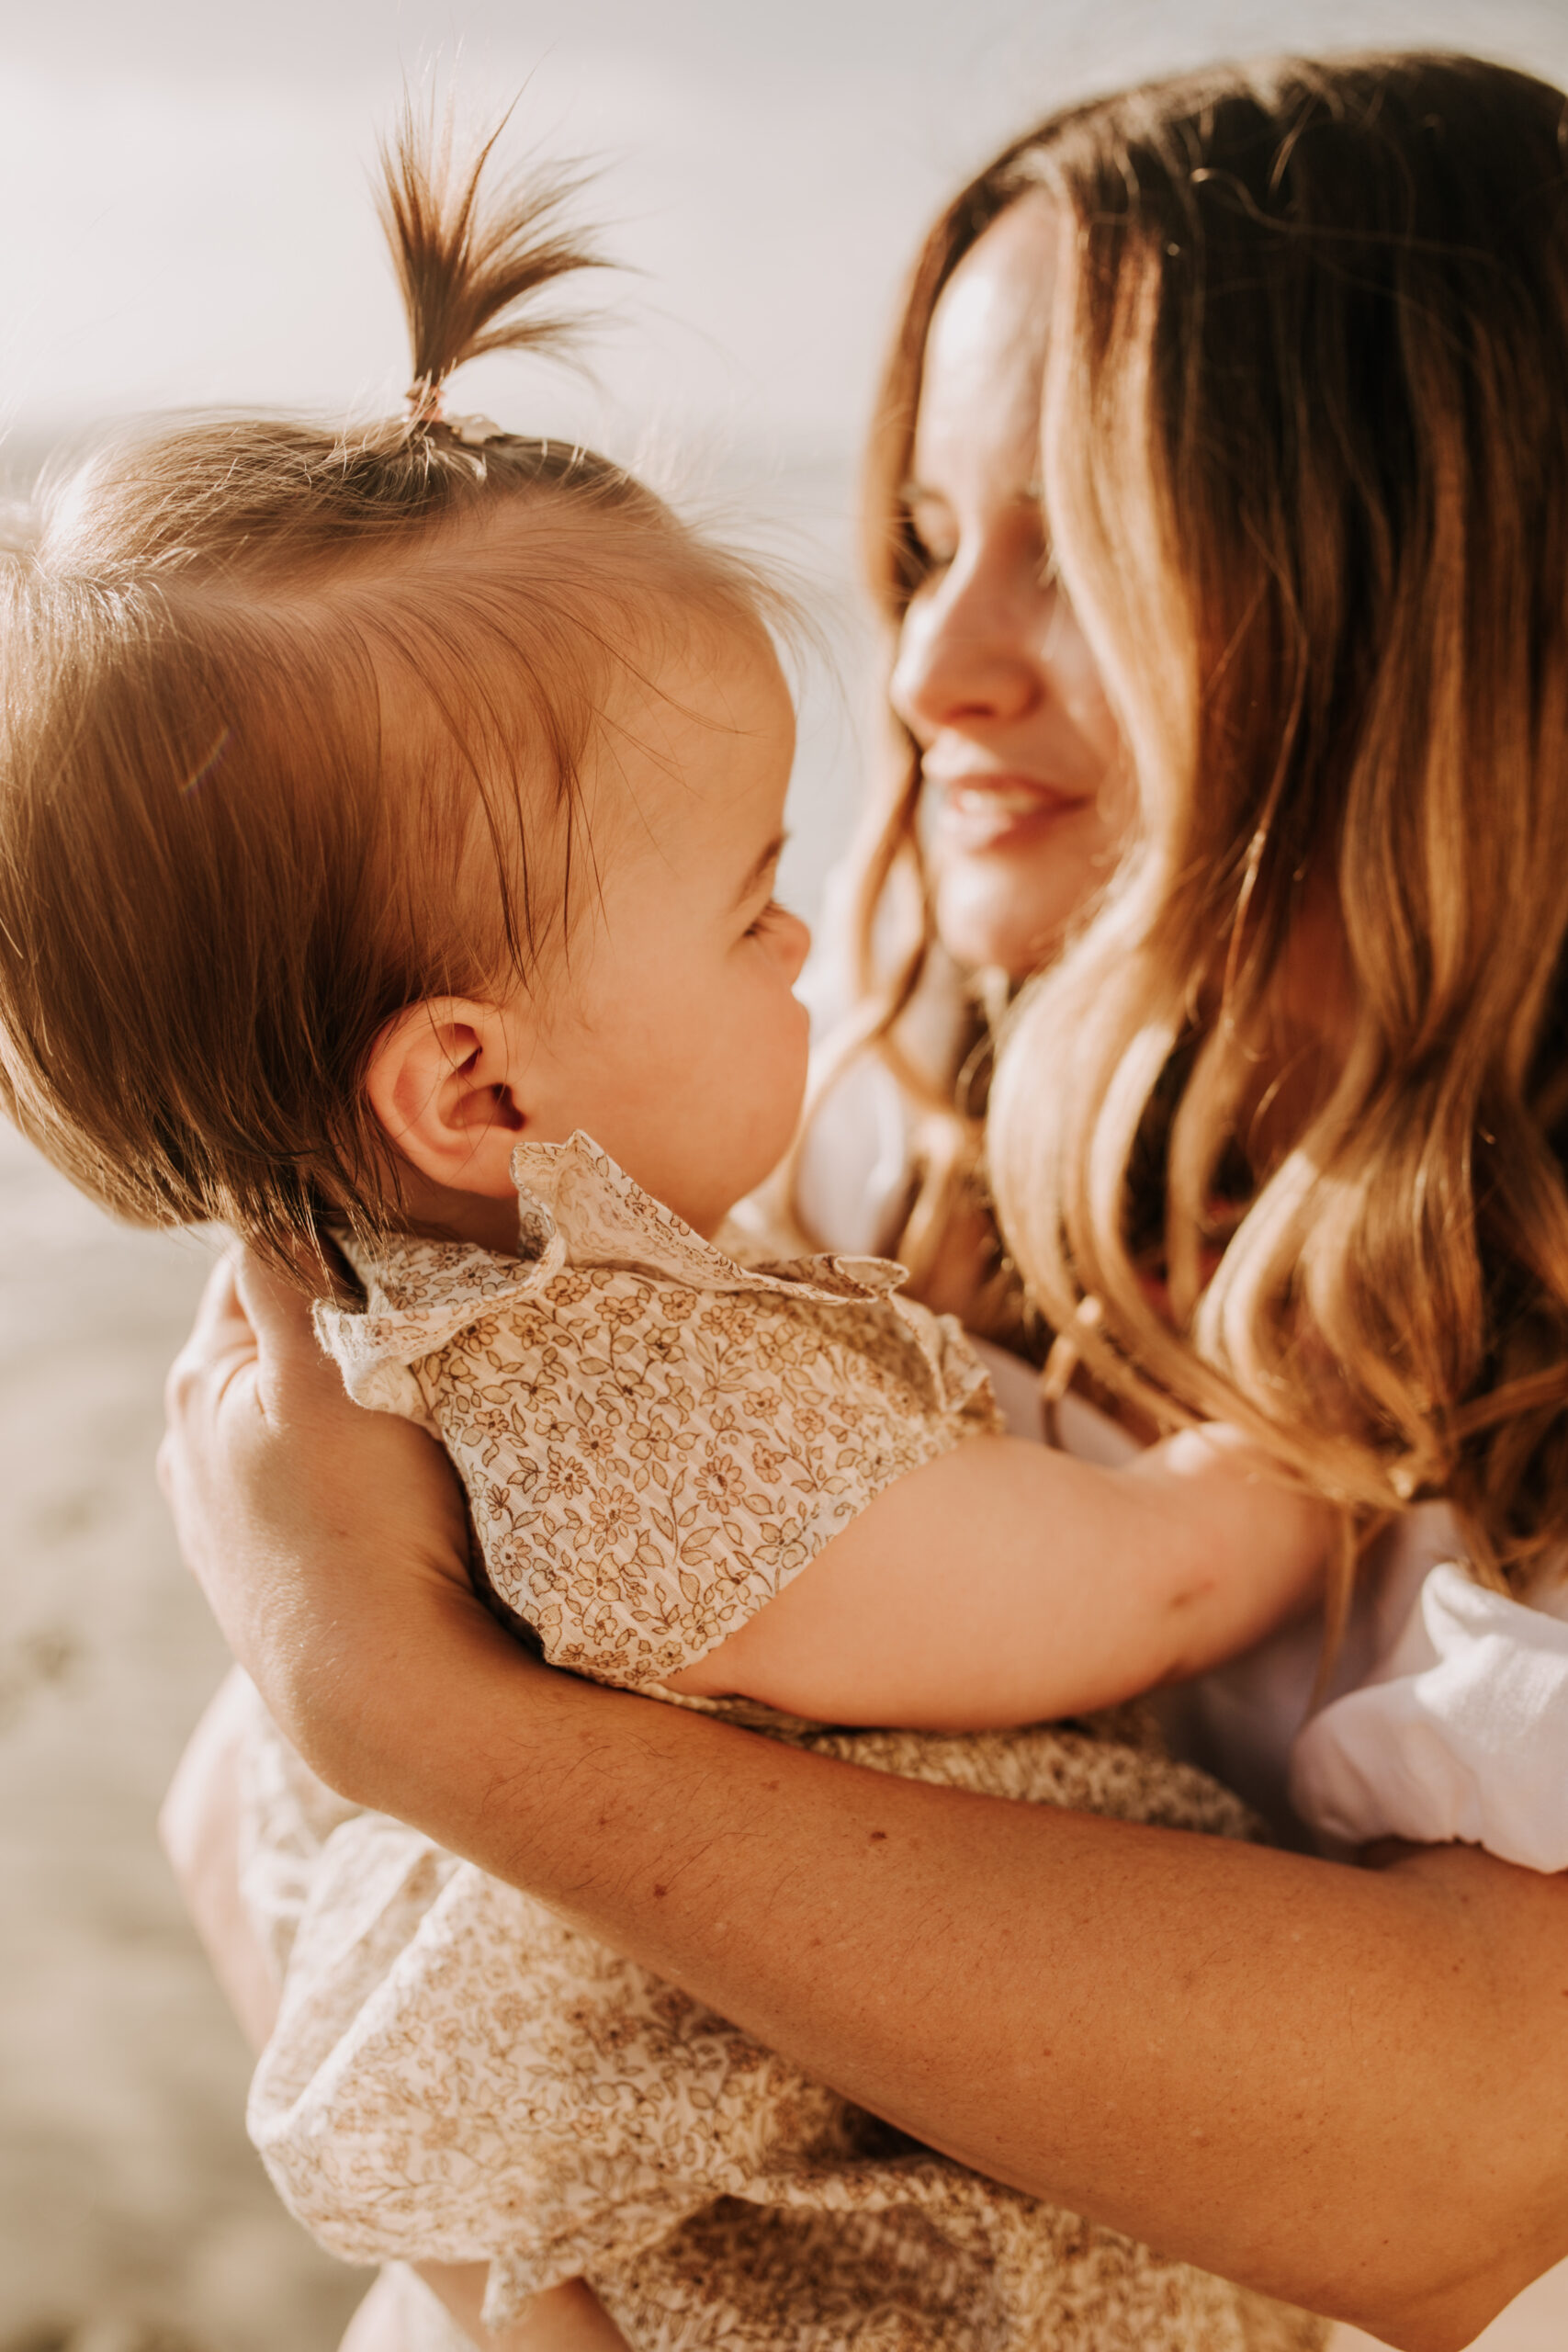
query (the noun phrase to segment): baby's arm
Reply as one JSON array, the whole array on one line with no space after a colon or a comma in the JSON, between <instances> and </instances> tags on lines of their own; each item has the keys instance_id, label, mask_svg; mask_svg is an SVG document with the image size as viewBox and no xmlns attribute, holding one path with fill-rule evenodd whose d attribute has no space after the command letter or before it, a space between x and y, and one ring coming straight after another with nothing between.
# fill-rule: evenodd
<instances>
[{"instance_id":1,"label":"baby's arm","mask_svg":"<svg viewBox=\"0 0 1568 2352\"><path fill-rule=\"evenodd\" d=\"M998 1728L1090 1711L1201 1672L1247 1649L1309 1600L1320 1582L1333 1523L1327 1508L1288 1487L1235 1432L1219 1429L1171 1438L1111 1472L1020 1440L985 1435L965 1442L888 1487L768 1605L670 1685L694 1695L742 1695L818 1720L951 1731Z\"/></svg>"}]
</instances>

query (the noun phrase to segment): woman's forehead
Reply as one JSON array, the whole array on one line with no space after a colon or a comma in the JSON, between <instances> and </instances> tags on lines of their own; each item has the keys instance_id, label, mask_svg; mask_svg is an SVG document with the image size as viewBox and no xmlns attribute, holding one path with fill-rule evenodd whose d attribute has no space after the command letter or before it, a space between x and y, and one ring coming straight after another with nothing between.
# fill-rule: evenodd
<instances>
[{"instance_id":1,"label":"woman's forehead","mask_svg":"<svg viewBox=\"0 0 1568 2352\"><path fill-rule=\"evenodd\" d=\"M1023 343L1043 353L1047 334L1057 269L1059 214L1043 194L1031 194L1015 200L976 242L954 270L934 308L927 342L927 363L976 348L1010 352Z\"/></svg>"},{"instance_id":2,"label":"woman's forehead","mask_svg":"<svg viewBox=\"0 0 1568 2352\"><path fill-rule=\"evenodd\" d=\"M916 439L916 475L925 478L923 453L945 454L949 444L1032 444L1037 435L1041 388L1056 270L1058 216L1043 197L1031 196L1019 199L991 225L961 262L935 306L926 345Z\"/></svg>"}]
</instances>

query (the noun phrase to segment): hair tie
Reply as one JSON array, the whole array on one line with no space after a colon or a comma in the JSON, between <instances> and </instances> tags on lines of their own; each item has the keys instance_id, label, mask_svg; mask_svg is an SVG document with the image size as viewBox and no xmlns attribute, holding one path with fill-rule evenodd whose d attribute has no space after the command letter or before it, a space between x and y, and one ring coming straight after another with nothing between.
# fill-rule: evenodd
<instances>
[{"instance_id":1,"label":"hair tie","mask_svg":"<svg viewBox=\"0 0 1568 2352\"><path fill-rule=\"evenodd\" d=\"M405 397L410 430L424 429L443 422L441 411L443 389L440 379L427 376L417 379L408 389Z\"/></svg>"},{"instance_id":2,"label":"hair tie","mask_svg":"<svg viewBox=\"0 0 1568 2352\"><path fill-rule=\"evenodd\" d=\"M408 410L408 427L411 433L440 429L464 447L478 447L510 437L506 430L486 416L476 414L447 417L442 413L442 384L428 378L417 380L405 394Z\"/></svg>"}]
</instances>

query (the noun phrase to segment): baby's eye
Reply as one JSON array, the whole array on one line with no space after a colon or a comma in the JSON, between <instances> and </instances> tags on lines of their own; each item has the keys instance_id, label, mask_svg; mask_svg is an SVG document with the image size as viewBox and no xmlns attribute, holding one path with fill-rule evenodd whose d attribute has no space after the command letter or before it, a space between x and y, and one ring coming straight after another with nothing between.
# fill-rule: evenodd
<instances>
[{"instance_id":1,"label":"baby's eye","mask_svg":"<svg viewBox=\"0 0 1568 2352\"><path fill-rule=\"evenodd\" d=\"M777 900L770 900L746 930L744 936L749 939L758 937L774 922L787 912Z\"/></svg>"}]
</instances>

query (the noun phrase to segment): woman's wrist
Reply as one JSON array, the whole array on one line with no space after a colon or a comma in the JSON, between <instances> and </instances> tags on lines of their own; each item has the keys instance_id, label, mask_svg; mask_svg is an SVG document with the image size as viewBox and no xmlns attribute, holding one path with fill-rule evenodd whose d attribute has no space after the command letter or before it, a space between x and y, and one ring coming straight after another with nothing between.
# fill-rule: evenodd
<instances>
[{"instance_id":1,"label":"woman's wrist","mask_svg":"<svg viewBox=\"0 0 1568 2352\"><path fill-rule=\"evenodd\" d=\"M473 1596L440 1575L400 1582L396 1612L371 1608L307 1656L268 1657L264 1693L285 1734L314 1771L342 1796L368 1809L391 1814L462 1849L446 1830L460 1827L468 1806L488 1797L475 1783L475 1761L487 1755L493 1780L508 1784L508 1816L523 1838L528 1797L547 1770L547 1758L571 1719L573 1696L598 1694L541 1665L494 1622ZM483 1725L484 1738L470 1740L467 1728Z\"/></svg>"}]
</instances>

